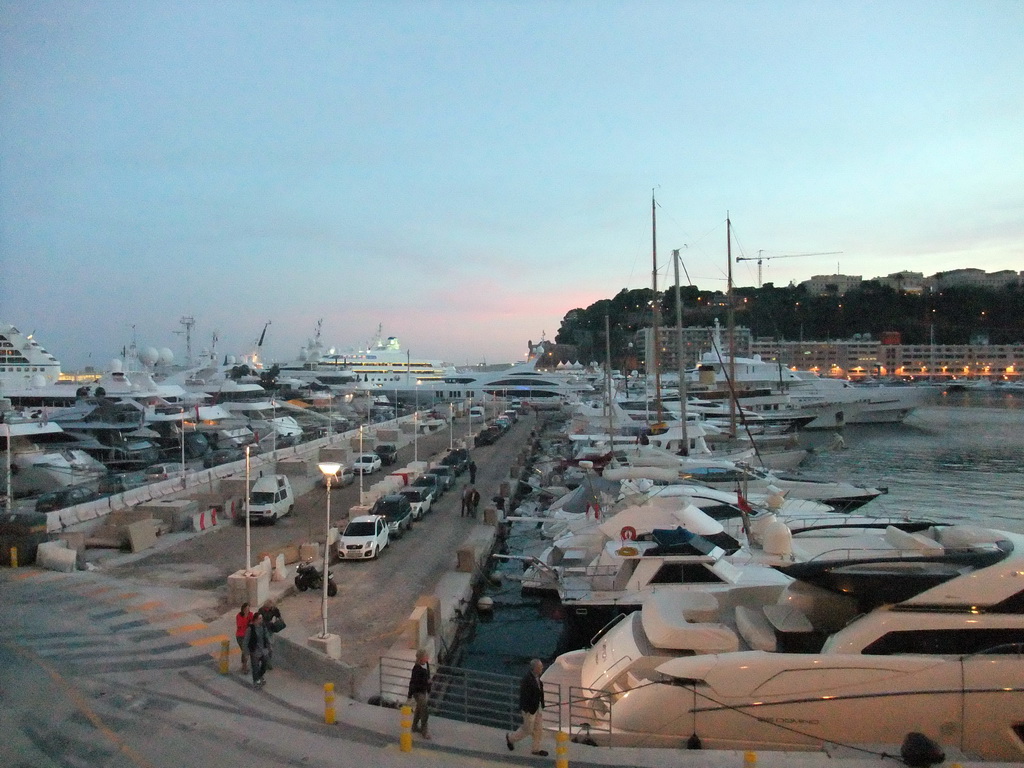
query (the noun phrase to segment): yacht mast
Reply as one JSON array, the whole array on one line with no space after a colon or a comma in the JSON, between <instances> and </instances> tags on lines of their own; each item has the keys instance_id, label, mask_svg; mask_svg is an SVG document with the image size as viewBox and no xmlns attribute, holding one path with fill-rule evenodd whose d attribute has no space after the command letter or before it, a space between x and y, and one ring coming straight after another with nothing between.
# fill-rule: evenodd
<instances>
[{"instance_id":1,"label":"yacht mast","mask_svg":"<svg viewBox=\"0 0 1024 768\"><path fill-rule=\"evenodd\" d=\"M730 436L735 438L736 434L735 369L735 320L731 248L731 221L727 211L727 258L728 268L727 291L727 321L729 358L728 375L729 395Z\"/></svg>"},{"instance_id":2,"label":"yacht mast","mask_svg":"<svg viewBox=\"0 0 1024 768\"><path fill-rule=\"evenodd\" d=\"M661 309L657 285L657 256L656 233L656 200L652 190L652 289L653 293L652 344L652 353L650 361L653 366L655 378L655 405L658 424L662 422L662 409L660 367L660 342L659 333Z\"/></svg>"},{"instance_id":3,"label":"yacht mast","mask_svg":"<svg viewBox=\"0 0 1024 768\"><path fill-rule=\"evenodd\" d=\"M681 433L681 441L679 453L684 456L688 456L687 411L687 394L686 367L684 358L682 328L681 297L679 275L680 249L673 250L675 285L676 315L677 357L679 381L678 392L680 407Z\"/></svg>"}]
</instances>

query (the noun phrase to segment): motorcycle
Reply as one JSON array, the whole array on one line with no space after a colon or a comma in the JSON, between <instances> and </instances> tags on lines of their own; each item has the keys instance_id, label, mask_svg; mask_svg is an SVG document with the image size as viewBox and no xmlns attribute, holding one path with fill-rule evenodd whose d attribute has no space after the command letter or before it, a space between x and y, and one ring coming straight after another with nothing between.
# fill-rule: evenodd
<instances>
[{"instance_id":1,"label":"motorcycle","mask_svg":"<svg viewBox=\"0 0 1024 768\"><path fill-rule=\"evenodd\" d=\"M300 591L305 591L309 589L321 589L323 585L323 577L321 571L311 562L304 562L297 566L294 582L296 587ZM328 569L327 574L327 594L332 597L337 594L337 587L333 579L333 575Z\"/></svg>"}]
</instances>

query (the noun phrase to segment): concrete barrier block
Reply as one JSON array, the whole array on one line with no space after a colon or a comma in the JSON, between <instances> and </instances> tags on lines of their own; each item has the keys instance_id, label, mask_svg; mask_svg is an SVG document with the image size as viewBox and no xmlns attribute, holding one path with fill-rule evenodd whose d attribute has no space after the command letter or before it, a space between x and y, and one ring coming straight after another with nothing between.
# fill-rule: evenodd
<instances>
[{"instance_id":1,"label":"concrete barrier block","mask_svg":"<svg viewBox=\"0 0 1024 768\"><path fill-rule=\"evenodd\" d=\"M83 506L75 508L76 515L79 522L86 522L95 519L99 516L98 511L91 505L83 505Z\"/></svg>"},{"instance_id":2,"label":"concrete barrier block","mask_svg":"<svg viewBox=\"0 0 1024 768\"><path fill-rule=\"evenodd\" d=\"M60 572L74 572L77 568L77 555L75 551L67 548L66 542L59 541L39 543L37 550L36 564L44 568Z\"/></svg>"},{"instance_id":3,"label":"concrete barrier block","mask_svg":"<svg viewBox=\"0 0 1024 768\"><path fill-rule=\"evenodd\" d=\"M46 513L47 525L46 527L47 533L54 533L63 530L64 526L62 523L60 511L55 511Z\"/></svg>"},{"instance_id":4,"label":"concrete barrier block","mask_svg":"<svg viewBox=\"0 0 1024 768\"><path fill-rule=\"evenodd\" d=\"M407 648L413 649L417 649L421 647L425 644L428 635L427 628L428 624L427 619L428 609L423 606L418 606L413 610L408 619L404 622L403 629L403 641Z\"/></svg>"},{"instance_id":5,"label":"concrete barrier block","mask_svg":"<svg viewBox=\"0 0 1024 768\"><path fill-rule=\"evenodd\" d=\"M457 562L456 571L463 573L474 573L476 566L476 558L474 549L471 547L462 547L457 550Z\"/></svg>"},{"instance_id":6,"label":"concrete barrier block","mask_svg":"<svg viewBox=\"0 0 1024 768\"><path fill-rule=\"evenodd\" d=\"M440 618L440 598L435 595L423 595L417 599L415 605L426 609L427 634L433 637L438 635Z\"/></svg>"},{"instance_id":7,"label":"concrete barrier block","mask_svg":"<svg viewBox=\"0 0 1024 768\"><path fill-rule=\"evenodd\" d=\"M285 558L283 554L279 553L275 558L271 580L275 582L283 582L287 577L287 573L285 563Z\"/></svg>"},{"instance_id":8,"label":"concrete barrier block","mask_svg":"<svg viewBox=\"0 0 1024 768\"><path fill-rule=\"evenodd\" d=\"M313 471L320 472L315 467L312 459L288 458L277 462L276 470L271 468L271 475L275 472L289 477L300 478L311 476Z\"/></svg>"}]
</instances>

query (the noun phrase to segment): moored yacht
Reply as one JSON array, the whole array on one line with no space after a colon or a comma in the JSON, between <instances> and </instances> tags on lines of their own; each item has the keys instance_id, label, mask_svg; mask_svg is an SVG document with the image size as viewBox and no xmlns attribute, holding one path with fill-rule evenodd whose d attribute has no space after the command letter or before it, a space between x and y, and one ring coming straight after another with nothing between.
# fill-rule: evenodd
<instances>
[{"instance_id":1,"label":"moored yacht","mask_svg":"<svg viewBox=\"0 0 1024 768\"><path fill-rule=\"evenodd\" d=\"M777 569L794 579L775 602L703 610L655 603L607 633L593 648L551 666L544 682L558 683L564 722L602 742L617 745L727 749L818 750L829 745L894 745L914 731L976 759L1020 761L1024 756L1024 588L1018 575L1024 571L1024 535L969 526L925 526L916 529L891 526L838 541L804 542L806 556Z\"/></svg>"}]
</instances>

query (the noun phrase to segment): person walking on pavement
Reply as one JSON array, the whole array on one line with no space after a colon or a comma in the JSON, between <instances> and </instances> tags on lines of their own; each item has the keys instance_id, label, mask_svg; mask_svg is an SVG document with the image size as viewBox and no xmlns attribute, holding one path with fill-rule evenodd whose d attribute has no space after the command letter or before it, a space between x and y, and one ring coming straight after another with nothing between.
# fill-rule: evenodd
<instances>
[{"instance_id":1,"label":"person walking on pavement","mask_svg":"<svg viewBox=\"0 0 1024 768\"><path fill-rule=\"evenodd\" d=\"M461 508L460 517L465 517L468 512L469 506L470 486L467 485L464 489L461 496Z\"/></svg>"},{"instance_id":2,"label":"person walking on pavement","mask_svg":"<svg viewBox=\"0 0 1024 768\"><path fill-rule=\"evenodd\" d=\"M532 740L532 754L538 756L547 756L548 752L542 749L544 692L541 677L543 665L539 659L533 659L530 663L530 668L521 680L519 694L519 703L523 722L519 729L504 736L508 750L513 752L515 743L529 736Z\"/></svg>"},{"instance_id":3,"label":"person walking on pavement","mask_svg":"<svg viewBox=\"0 0 1024 768\"><path fill-rule=\"evenodd\" d=\"M241 653L241 669L242 673L249 673L249 654L246 642L247 631L254 615L249 606L249 602L245 602L241 606L239 611L236 615L236 630L235 637Z\"/></svg>"},{"instance_id":4,"label":"person walking on pavement","mask_svg":"<svg viewBox=\"0 0 1024 768\"><path fill-rule=\"evenodd\" d=\"M428 705L430 689L430 671L427 652L421 649L417 651L414 665L411 672L408 697L416 703L412 723L412 732L418 732L426 739L431 739L427 726L428 716L429 716Z\"/></svg>"},{"instance_id":5,"label":"person walking on pavement","mask_svg":"<svg viewBox=\"0 0 1024 768\"><path fill-rule=\"evenodd\" d=\"M469 488L468 506L471 517L475 518L477 514L477 510L481 497L479 493L472 484Z\"/></svg>"},{"instance_id":6,"label":"person walking on pavement","mask_svg":"<svg viewBox=\"0 0 1024 768\"><path fill-rule=\"evenodd\" d=\"M468 464L468 468L470 477L470 483L475 485L477 466L471 458Z\"/></svg>"},{"instance_id":7,"label":"person walking on pavement","mask_svg":"<svg viewBox=\"0 0 1024 768\"><path fill-rule=\"evenodd\" d=\"M262 614L255 613L248 629L245 642L250 656L251 672L254 687L262 687L265 683L266 664L269 657L270 634L265 625Z\"/></svg>"},{"instance_id":8,"label":"person walking on pavement","mask_svg":"<svg viewBox=\"0 0 1024 768\"><path fill-rule=\"evenodd\" d=\"M272 670L273 645L272 638L273 634L284 629L285 625L280 610L276 605L273 600L267 599L257 612L263 617L263 622L268 634L268 643L266 663L266 670Z\"/></svg>"}]
</instances>

